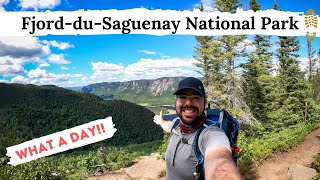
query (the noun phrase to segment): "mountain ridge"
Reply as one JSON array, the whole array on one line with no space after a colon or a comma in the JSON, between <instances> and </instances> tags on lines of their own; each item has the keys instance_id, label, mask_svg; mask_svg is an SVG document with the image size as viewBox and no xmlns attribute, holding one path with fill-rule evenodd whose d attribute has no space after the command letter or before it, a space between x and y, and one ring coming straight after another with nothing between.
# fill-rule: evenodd
<instances>
[{"instance_id":1,"label":"mountain ridge","mask_svg":"<svg viewBox=\"0 0 320 180\"><path fill-rule=\"evenodd\" d=\"M119 99L125 100L133 103L155 105L174 104L174 99L173 95L178 85L179 81L186 78L182 76L180 77L163 77L155 79L147 79L137 80L122 82L105 82L92 84L82 87L81 91L91 93L96 95L106 100Z\"/></svg>"}]
</instances>

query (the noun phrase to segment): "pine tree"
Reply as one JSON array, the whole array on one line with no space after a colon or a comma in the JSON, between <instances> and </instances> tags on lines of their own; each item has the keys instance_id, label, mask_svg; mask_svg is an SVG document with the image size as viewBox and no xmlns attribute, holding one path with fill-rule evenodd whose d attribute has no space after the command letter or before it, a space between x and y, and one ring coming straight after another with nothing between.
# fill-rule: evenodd
<instances>
[{"instance_id":1,"label":"pine tree","mask_svg":"<svg viewBox=\"0 0 320 180\"><path fill-rule=\"evenodd\" d=\"M272 88L271 84L272 82L272 78L270 74L272 66L271 60L272 54L268 50L271 48L270 37L271 36L255 35L252 44L255 49L253 52L248 53L249 61L246 63L242 64L243 70L243 76L245 80L245 98L248 105L252 111L254 116L261 122L267 122L267 111L269 104L269 97L268 97L271 92ZM255 0L250 0L250 6L253 11L257 11L260 10L260 4Z\"/></svg>"},{"instance_id":2,"label":"pine tree","mask_svg":"<svg viewBox=\"0 0 320 180\"><path fill-rule=\"evenodd\" d=\"M300 48L299 41L297 37L291 37L281 36L278 43L279 47L277 50L276 55L279 65L277 79L277 83L276 88L273 95L274 97L274 101L272 105L273 110L269 114L269 118L273 119L273 124L277 126L277 127L293 125L304 120L304 113L306 105L306 101L307 85L304 77L304 73L300 71L299 63L297 59L299 57L298 52ZM275 2L273 9L280 10L279 5Z\"/></svg>"},{"instance_id":3,"label":"pine tree","mask_svg":"<svg viewBox=\"0 0 320 180\"><path fill-rule=\"evenodd\" d=\"M313 82L314 74L315 76L316 67L316 63L318 59L314 57L316 53L316 50L313 50L313 48L311 42L307 41L307 49L308 61L308 65L307 69L308 77L309 82Z\"/></svg>"},{"instance_id":4,"label":"pine tree","mask_svg":"<svg viewBox=\"0 0 320 180\"><path fill-rule=\"evenodd\" d=\"M245 50L244 41L246 37L242 35L240 36L223 36L211 39L211 47L212 59L211 63L212 65L210 73L213 76L211 77L208 89L209 99L214 101L230 111L235 115L243 122L251 122L252 118L249 107L246 104L243 98L244 94L242 87L243 79L236 70L237 70L239 64L237 61L241 60L241 56L242 57ZM225 1L221 0L215 0L214 8L222 12L228 12L235 13L237 9L243 5L236 0L229 0Z\"/></svg>"},{"instance_id":5,"label":"pine tree","mask_svg":"<svg viewBox=\"0 0 320 180\"><path fill-rule=\"evenodd\" d=\"M202 70L196 71L204 77L203 84L204 82L204 86L208 86L209 79L210 75L209 70L211 57L210 50L211 48L209 44L211 39L214 38L211 36L197 36L195 37L197 43L194 51L195 55L193 57L198 61L194 64ZM201 12L204 10L203 4L201 3L199 8Z\"/></svg>"}]
</instances>

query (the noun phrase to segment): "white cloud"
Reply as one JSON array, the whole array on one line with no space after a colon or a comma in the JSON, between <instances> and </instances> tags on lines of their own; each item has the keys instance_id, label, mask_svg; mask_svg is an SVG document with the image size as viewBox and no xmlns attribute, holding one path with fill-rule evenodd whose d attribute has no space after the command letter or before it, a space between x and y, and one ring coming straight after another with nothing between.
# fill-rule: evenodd
<instances>
[{"instance_id":1,"label":"white cloud","mask_svg":"<svg viewBox=\"0 0 320 180\"><path fill-rule=\"evenodd\" d=\"M196 75L195 71L195 66L192 64L196 62L194 58L180 58L158 59L155 60L151 59L146 59L142 58L139 62L132 64L128 65L125 70L124 76L126 80L141 79L152 79L160 77L169 76L171 77L176 76L189 76Z\"/></svg>"},{"instance_id":2,"label":"white cloud","mask_svg":"<svg viewBox=\"0 0 320 180\"><path fill-rule=\"evenodd\" d=\"M29 79L26 78L20 75L18 76L17 76L11 79L11 83L28 84L30 83Z\"/></svg>"},{"instance_id":3,"label":"white cloud","mask_svg":"<svg viewBox=\"0 0 320 180\"><path fill-rule=\"evenodd\" d=\"M48 58L49 62L51 62L57 64L70 64L70 62L64 59L64 55L62 54L51 54Z\"/></svg>"},{"instance_id":4,"label":"white cloud","mask_svg":"<svg viewBox=\"0 0 320 180\"><path fill-rule=\"evenodd\" d=\"M5 10L3 6L9 3L9 0L0 0L0 12L5 12Z\"/></svg>"},{"instance_id":5,"label":"white cloud","mask_svg":"<svg viewBox=\"0 0 320 180\"><path fill-rule=\"evenodd\" d=\"M309 65L309 61L308 57L302 57L298 59L301 72L302 71L307 72L308 70ZM317 67L317 63L315 68L319 67L318 65ZM317 58L317 56L313 57L316 58Z\"/></svg>"},{"instance_id":6,"label":"white cloud","mask_svg":"<svg viewBox=\"0 0 320 180\"><path fill-rule=\"evenodd\" d=\"M139 52L141 52L145 54L151 55L155 55L157 53L152 51L146 50L139 50Z\"/></svg>"},{"instance_id":7,"label":"white cloud","mask_svg":"<svg viewBox=\"0 0 320 180\"><path fill-rule=\"evenodd\" d=\"M28 77L31 78L40 78L47 77L48 75L46 71L47 70L45 70L38 68L34 70L30 70L28 73Z\"/></svg>"},{"instance_id":8,"label":"white cloud","mask_svg":"<svg viewBox=\"0 0 320 180\"><path fill-rule=\"evenodd\" d=\"M39 66L40 67L47 67L51 65L46 62L42 62L44 63L40 63Z\"/></svg>"},{"instance_id":9,"label":"white cloud","mask_svg":"<svg viewBox=\"0 0 320 180\"><path fill-rule=\"evenodd\" d=\"M38 9L47 9L45 8L51 9L59 5L62 2L59 0L20 0L20 7L24 9L27 9L32 8L36 11L38 11Z\"/></svg>"},{"instance_id":10,"label":"white cloud","mask_svg":"<svg viewBox=\"0 0 320 180\"><path fill-rule=\"evenodd\" d=\"M161 77L187 76L194 76L199 75L194 71L196 68L193 64L196 60L192 58L177 58L155 59L157 60L150 59L146 59L142 58L140 61L129 65L125 67L125 66L103 62L93 62L91 63L93 67L94 72L89 81L90 83L103 82L120 81L124 81L142 79L153 79Z\"/></svg>"},{"instance_id":11,"label":"white cloud","mask_svg":"<svg viewBox=\"0 0 320 180\"><path fill-rule=\"evenodd\" d=\"M0 57L0 75L7 76L11 76L22 73L24 72L24 68L22 67L20 63L21 63L24 61L20 59L15 59L8 57Z\"/></svg>"},{"instance_id":12,"label":"white cloud","mask_svg":"<svg viewBox=\"0 0 320 180\"><path fill-rule=\"evenodd\" d=\"M92 68L94 71L93 75L90 77L91 81L96 82L114 81L119 80L119 76L123 75L125 67L120 65L104 62L91 62Z\"/></svg>"},{"instance_id":13,"label":"white cloud","mask_svg":"<svg viewBox=\"0 0 320 180\"><path fill-rule=\"evenodd\" d=\"M115 64L113 64L105 62L91 62L92 67L93 65L93 70L98 71L121 71L125 68L123 66Z\"/></svg>"},{"instance_id":14,"label":"white cloud","mask_svg":"<svg viewBox=\"0 0 320 180\"><path fill-rule=\"evenodd\" d=\"M61 70L68 70L69 68L65 66L61 66Z\"/></svg>"},{"instance_id":15,"label":"white cloud","mask_svg":"<svg viewBox=\"0 0 320 180\"><path fill-rule=\"evenodd\" d=\"M2 79L0 79L0 83L8 83L8 80Z\"/></svg>"},{"instance_id":16,"label":"white cloud","mask_svg":"<svg viewBox=\"0 0 320 180\"><path fill-rule=\"evenodd\" d=\"M61 87L74 86L81 86L85 84L79 84L84 82L80 80L85 77L83 74L56 74L48 72L46 70L39 68L31 70L27 73L28 77L23 80L27 81L32 84L41 85L56 85ZM22 78L20 77L19 77L20 79Z\"/></svg>"},{"instance_id":17,"label":"white cloud","mask_svg":"<svg viewBox=\"0 0 320 180\"><path fill-rule=\"evenodd\" d=\"M74 48L74 47L73 45L68 43L69 42L58 42L54 40L55 41L49 41L45 40L42 42L48 45L50 45L57 48L61 50L64 50L70 48Z\"/></svg>"},{"instance_id":18,"label":"white cloud","mask_svg":"<svg viewBox=\"0 0 320 180\"><path fill-rule=\"evenodd\" d=\"M204 11L207 12L212 12L216 10L213 8L214 1L212 0L201 0L201 1L203 5ZM200 7L200 4L194 4L193 7L197 9Z\"/></svg>"},{"instance_id":19,"label":"white cloud","mask_svg":"<svg viewBox=\"0 0 320 180\"><path fill-rule=\"evenodd\" d=\"M0 57L3 56L9 56L15 58L28 58L37 57L45 55L47 55L50 53L50 49L48 49L48 47L43 45L36 37L0 37Z\"/></svg>"}]
</instances>

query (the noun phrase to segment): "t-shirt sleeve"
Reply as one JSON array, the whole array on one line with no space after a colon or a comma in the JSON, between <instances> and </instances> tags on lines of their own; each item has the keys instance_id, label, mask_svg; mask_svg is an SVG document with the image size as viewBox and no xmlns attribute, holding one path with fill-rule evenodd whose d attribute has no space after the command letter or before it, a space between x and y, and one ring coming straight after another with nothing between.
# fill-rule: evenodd
<instances>
[{"instance_id":1,"label":"t-shirt sleeve","mask_svg":"<svg viewBox=\"0 0 320 180\"><path fill-rule=\"evenodd\" d=\"M202 154L205 154L206 151L213 149L217 147L223 147L227 149L231 152L229 140L224 131L215 126L212 126L205 128L201 133L199 137L199 148Z\"/></svg>"}]
</instances>

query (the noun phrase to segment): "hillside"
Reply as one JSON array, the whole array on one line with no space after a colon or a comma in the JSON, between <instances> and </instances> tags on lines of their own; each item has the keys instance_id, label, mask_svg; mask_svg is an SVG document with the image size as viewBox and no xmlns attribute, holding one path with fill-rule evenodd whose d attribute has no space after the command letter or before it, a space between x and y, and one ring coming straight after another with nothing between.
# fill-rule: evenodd
<instances>
[{"instance_id":1,"label":"hillside","mask_svg":"<svg viewBox=\"0 0 320 180\"><path fill-rule=\"evenodd\" d=\"M54 86L42 86L0 83L0 157L5 155L5 148L9 146L21 143L28 140L83 124L96 119L104 118L107 116L112 116L115 127L118 130L112 138L107 140L107 143L113 145L124 145L134 143L139 143L162 139L163 135L161 131L152 121L154 115L150 110L146 109L141 106L120 100L105 101L97 96L87 93L68 90ZM91 147L91 145L84 147L87 148ZM105 141L99 144L105 144ZM96 143L95 146L100 143Z\"/></svg>"},{"instance_id":2,"label":"hillside","mask_svg":"<svg viewBox=\"0 0 320 180\"><path fill-rule=\"evenodd\" d=\"M167 104L174 104L173 94L176 88L179 81L185 77L164 77L153 80L139 80L123 82L107 82L88 85L83 87L81 91L95 94L106 100L116 99L120 99L135 103L142 104L162 105Z\"/></svg>"}]
</instances>

